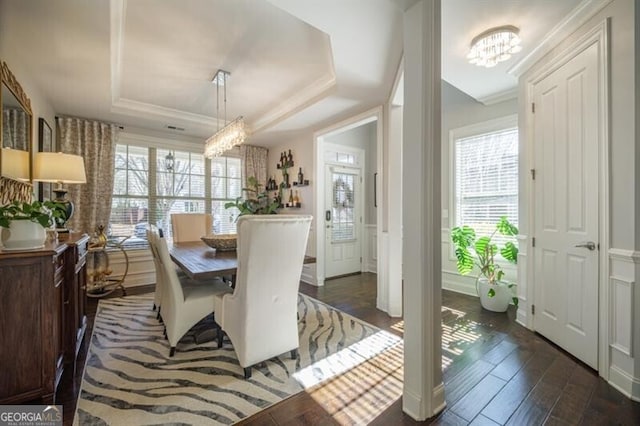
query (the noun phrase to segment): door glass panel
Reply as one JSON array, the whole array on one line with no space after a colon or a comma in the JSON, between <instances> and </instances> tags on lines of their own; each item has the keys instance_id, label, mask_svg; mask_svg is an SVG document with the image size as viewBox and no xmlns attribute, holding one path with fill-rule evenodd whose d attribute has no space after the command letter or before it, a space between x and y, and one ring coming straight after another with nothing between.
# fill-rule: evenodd
<instances>
[{"instance_id":1,"label":"door glass panel","mask_svg":"<svg viewBox=\"0 0 640 426\"><path fill-rule=\"evenodd\" d=\"M355 204L355 183L356 175L344 173L338 173L332 172L332 181L332 241L336 242L356 239L355 230L354 214Z\"/></svg>"}]
</instances>

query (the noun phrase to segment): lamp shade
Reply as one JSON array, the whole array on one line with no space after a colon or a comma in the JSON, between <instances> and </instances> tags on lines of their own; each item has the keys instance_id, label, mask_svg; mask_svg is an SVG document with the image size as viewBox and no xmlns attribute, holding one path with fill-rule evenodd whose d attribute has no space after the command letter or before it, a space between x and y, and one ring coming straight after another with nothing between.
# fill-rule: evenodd
<instances>
[{"instance_id":1,"label":"lamp shade","mask_svg":"<svg viewBox=\"0 0 640 426\"><path fill-rule=\"evenodd\" d=\"M66 183L79 184L86 183L86 176L83 157L76 155L60 153L39 152L35 154L33 176L33 181Z\"/></svg>"},{"instance_id":2,"label":"lamp shade","mask_svg":"<svg viewBox=\"0 0 640 426\"><path fill-rule=\"evenodd\" d=\"M29 152L8 148L2 148L0 169L2 173L2 176L18 180L27 181L30 179L29 172Z\"/></svg>"}]
</instances>

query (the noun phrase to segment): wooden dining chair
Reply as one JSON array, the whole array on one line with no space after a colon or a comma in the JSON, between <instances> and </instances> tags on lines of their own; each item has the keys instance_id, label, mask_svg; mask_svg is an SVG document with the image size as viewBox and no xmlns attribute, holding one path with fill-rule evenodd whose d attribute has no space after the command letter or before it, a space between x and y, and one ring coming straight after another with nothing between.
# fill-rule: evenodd
<instances>
[{"instance_id":1,"label":"wooden dining chair","mask_svg":"<svg viewBox=\"0 0 640 426\"><path fill-rule=\"evenodd\" d=\"M248 215L239 217L237 224L238 236L238 260L235 290L232 294L218 294L215 299L216 318L221 328L218 334L218 346L222 347L224 330L232 343L246 378L251 377L251 366L291 350L292 358L295 358L299 346L297 312L299 285L312 216L298 215Z\"/></svg>"},{"instance_id":2,"label":"wooden dining chair","mask_svg":"<svg viewBox=\"0 0 640 426\"><path fill-rule=\"evenodd\" d=\"M211 214L199 213L171 213L172 239L174 243L200 241L201 236L206 236L212 234L213 230L213 218Z\"/></svg>"}]
</instances>

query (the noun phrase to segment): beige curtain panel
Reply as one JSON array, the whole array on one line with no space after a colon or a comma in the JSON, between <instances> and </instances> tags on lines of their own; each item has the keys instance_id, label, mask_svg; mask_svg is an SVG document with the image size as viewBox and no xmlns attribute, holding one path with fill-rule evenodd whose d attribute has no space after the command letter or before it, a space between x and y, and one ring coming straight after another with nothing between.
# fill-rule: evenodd
<instances>
[{"instance_id":1,"label":"beige curtain panel","mask_svg":"<svg viewBox=\"0 0 640 426\"><path fill-rule=\"evenodd\" d=\"M266 148L243 144L240 147L240 153L243 164L243 174L242 178L243 182L243 187L247 187L247 178L253 176L255 176L263 189L267 180L267 157L268 151Z\"/></svg>"},{"instance_id":2,"label":"beige curtain panel","mask_svg":"<svg viewBox=\"0 0 640 426\"><path fill-rule=\"evenodd\" d=\"M98 225L107 225L110 217L113 189L115 150L120 128L116 125L97 121L67 117L57 117L56 121L58 144L58 148L64 153L80 155L84 157L87 183L68 185L68 198L75 204L75 212L68 225L71 230L92 233Z\"/></svg>"}]
</instances>

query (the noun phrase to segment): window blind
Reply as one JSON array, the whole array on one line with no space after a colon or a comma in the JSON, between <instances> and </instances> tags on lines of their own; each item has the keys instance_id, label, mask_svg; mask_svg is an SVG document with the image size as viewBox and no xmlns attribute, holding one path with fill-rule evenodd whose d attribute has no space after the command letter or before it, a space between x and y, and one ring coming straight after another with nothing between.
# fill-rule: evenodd
<instances>
[{"instance_id":1,"label":"window blind","mask_svg":"<svg viewBox=\"0 0 640 426\"><path fill-rule=\"evenodd\" d=\"M455 226L467 225L473 227L479 235L490 235L495 229L495 225L501 216L506 216L510 222L517 226L518 220L518 134L517 127L494 132L456 139L455 144ZM507 238L498 235L493 239L497 243L504 243Z\"/></svg>"},{"instance_id":2,"label":"window blind","mask_svg":"<svg viewBox=\"0 0 640 426\"><path fill-rule=\"evenodd\" d=\"M125 244L127 248L147 247L146 228L148 223L154 224L163 230L165 237L171 240L171 215L175 213L213 213L213 228L211 232L222 234L236 233L236 225L237 209L225 209L223 205L241 195L241 159L221 157L208 161L202 154L196 153L118 144L116 150L114 188L111 217L108 232L111 236L120 240L127 236Z\"/></svg>"}]
</instances>

